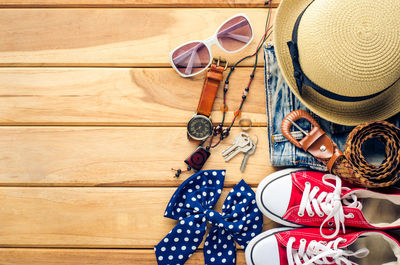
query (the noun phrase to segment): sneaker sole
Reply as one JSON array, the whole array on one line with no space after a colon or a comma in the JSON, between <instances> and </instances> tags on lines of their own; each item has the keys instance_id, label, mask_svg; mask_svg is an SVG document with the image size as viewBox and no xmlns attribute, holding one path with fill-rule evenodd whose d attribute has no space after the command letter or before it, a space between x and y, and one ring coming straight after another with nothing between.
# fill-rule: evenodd
<instances>
[{"instance_id":1,"label":"sneaker sole","mask_svg":"<svg viewBox=\"0 0 400 265\"><path fill-rule=\"evenodd\" d=\"M246 264L249 265L257 265L253 262L253 258L252 255L254 247L262 240L265 238L278 233L290 230L291 230L295 229L291 227L281 227L277 228L271 229L260 234L252 239L247 246L245 250L245 254Z\"/></svg>"},{"instance_id":2,"label":"sneaker sole","mask_svg":"<svg viewBox=\"0 0 400 265\"><path fill-rule=\"evenodd\" d=\"M291 169L287 169L275 172L269 175L261 181L257 188L256 193L256 199L257 205L261 212L267 217L273 221L289 227L302 227L302 225L295 223L287 221L276 215L263 206L262 199L262 195L266 186L272 182L282 177L294 172L308 170L310 169L302 168L289 168Z\"/></svg>"}]
</instances>

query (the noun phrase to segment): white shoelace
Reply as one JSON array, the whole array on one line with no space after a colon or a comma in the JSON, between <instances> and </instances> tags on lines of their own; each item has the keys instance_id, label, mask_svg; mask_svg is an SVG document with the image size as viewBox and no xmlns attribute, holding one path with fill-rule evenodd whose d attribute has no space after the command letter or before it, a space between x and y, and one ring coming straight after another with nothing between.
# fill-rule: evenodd
<instances>
[{"instance_id":1,"label":"white shoelace","mask_svg":"<svg viewBox=\"0 0 400 265\"><path fill-rule=\"evenodd\" d=\"M356 264L346 258L352 256L359 258L365 257L369 254L369 250L365 248L360 249L355 252L338 248L339 243L344 242L346 240L340 237L333 241L328 242L326 245L321 243L314 240L309 243L306 251L306 245L307 241L305 239L301 239L300 242L299 250L292 249L295 238L291 237L288 242L287 249L287 256L289 265L300 265L323 264L340 264L351 265Z\"/></svg>"},{"instance_id":2,"label":"white shoelace","mask_svg":"<svg viewBox=\"0 0 400 265\"><path fill-rule=\"evenodd\" d=\"M350 189L342 186L341 179L335 175L325 174L322 179L324 184L335 189L332 193L322 192L316 199L315 197L319 190L317 186L311 189L311 184L308 182L305 183L305 187L299 209L298 216L304 216L304 212L305 210L310 217L314 216L314 210L320 217L327 216L320 227L320 234L326 238L331 239L338 235L341 225L343 232L345 232L345 228L344 224L345 218L352 218L355 216L351 213L345 215L343 209L342 203L346 206L354 208L362 209L362 205L361 202L357 201L357 196L353 194L341 198L341 194L342 190L348 190ZM334 233L330 235L325 235L322 230L323 226L332 218L334 218L335 226L336 228ZM335 185L327 181L328 179L335 180ZM347 199L351 198L351 202Z\"/></svg>"}]
</instances>

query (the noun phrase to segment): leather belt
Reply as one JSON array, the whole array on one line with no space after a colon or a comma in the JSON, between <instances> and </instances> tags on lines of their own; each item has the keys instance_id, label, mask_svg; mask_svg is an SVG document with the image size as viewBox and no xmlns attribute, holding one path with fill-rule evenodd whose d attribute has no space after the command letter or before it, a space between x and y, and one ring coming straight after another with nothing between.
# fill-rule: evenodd
<instances>
[{"instance_id":1,"label":"leather belt","mask_svg":"<svg viewBox=\"0 0 400 265\"><path fill-rule=\"evenodd\" d=\"M344 153L341 152L338 147L326 134L319 126L319 125L307 111L301 110L297 110L290 113L284 119L281 125L282 134L292 143L298 147L306 151L325 164L331 173L340 177L351 183L370 188L387 187L396 183L400 178L400 129L390 123L383 121L378 121L361 124L354 128L347 138ZM380 165L373 165L368 163L362 153L362 146L367 140L376 138L385 145L385 158ZM313 126L310 132L306 132L299 127L295 122L300 119L307 119ZM305 134L305 137L298 141L290 134L290 129L293 124Z\"/></svg>"}]
</instances>

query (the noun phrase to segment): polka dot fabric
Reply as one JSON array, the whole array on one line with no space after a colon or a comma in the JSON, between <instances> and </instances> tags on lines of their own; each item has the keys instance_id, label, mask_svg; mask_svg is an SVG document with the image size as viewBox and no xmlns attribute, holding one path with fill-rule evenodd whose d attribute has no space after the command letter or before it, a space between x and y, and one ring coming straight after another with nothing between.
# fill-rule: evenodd
<instances>
[{"instance_id":1,"label":"polka dot fabric","mask_svg":"<svg viewBox=\"0 0 400 265\"><path fill-rule=\"evenodd\" d=\"M236 264L236 254L235 241L243 248L248 245L249 240L261 232L262 226L262 215L258 209L255 200L255 195L252 190L243 180L233 188L225 200L221 214L212 209L217 202L222 191L225 175L225 170L209 170L205 171L200 171L193 175L180 185L173 195L166 209L165 216L174 219L179 220L178 224L160 242L155 248L156 257L159 265L182 265L196 250L202 241L205 234L207 222L211 224L211 229L205 240L204 248L205 264Z\"/></svg>"}]
</instances>

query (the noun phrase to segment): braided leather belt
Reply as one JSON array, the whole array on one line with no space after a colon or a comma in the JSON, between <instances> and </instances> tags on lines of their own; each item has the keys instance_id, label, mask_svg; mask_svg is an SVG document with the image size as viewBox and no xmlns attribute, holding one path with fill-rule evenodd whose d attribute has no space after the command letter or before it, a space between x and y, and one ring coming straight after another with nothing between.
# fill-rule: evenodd
<instances>
[{"instance_id":1,"label":"braided leather belt","mask_svg":"<svg viewBox=\"0 0 400 265\"><path fill-rule=\"evenodd\" d=\"M354 128L347 138L344 153L339 150L337 145L333 142L319 126L319 125L307 111L301 110L297 110L290 113L286 116L281 125L281 130L284 136L292 143L298 147L306 151L325 164L331 173L340 177L351 183L360 185L370 188L387 187L396 183L400 178L400 129L390 123L383 121L378 121L361 124ZM376 138L385 145L385 158L380 165L376 166L368 163L362 153L362 149L363 143L370 139ZM306 132L299 127L295 122L300 119L307 119L313 126L310 132ZM298 141L290 134L290 129L293 124L305 134L305 137Z\"/></svg>"}]
</instances>

